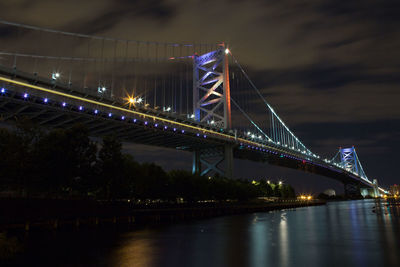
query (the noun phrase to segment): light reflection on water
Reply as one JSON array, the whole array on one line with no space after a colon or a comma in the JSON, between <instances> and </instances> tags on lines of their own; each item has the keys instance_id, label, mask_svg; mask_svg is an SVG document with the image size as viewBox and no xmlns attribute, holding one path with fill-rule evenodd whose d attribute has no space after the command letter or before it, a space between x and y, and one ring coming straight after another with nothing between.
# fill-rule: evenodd
<instances>
[{"instance_id":1,"label":"light reflection on water","mask_svg":"<svg viewBox=\"0 0 400 267\"><path fill-rule=\"evenodd\" d=\"M370 200L363 201L337 202L322 206L272 212L222 217L176 224L126 232L98 231L94 234L82 235L82 231L71 233L59 233L47 239L31 236L27 251L22 255L23 261L43 266L68 266L72 265L89 266L132 266L145 267L172 266L176 267L185 266L304 266L400 266L399 254L400 250L400 208L397 204L389 207ZM41 254L36 251L40 247L48 251ZM62 264L67 260L68 264Z\"/></svg>"}]
</instances>

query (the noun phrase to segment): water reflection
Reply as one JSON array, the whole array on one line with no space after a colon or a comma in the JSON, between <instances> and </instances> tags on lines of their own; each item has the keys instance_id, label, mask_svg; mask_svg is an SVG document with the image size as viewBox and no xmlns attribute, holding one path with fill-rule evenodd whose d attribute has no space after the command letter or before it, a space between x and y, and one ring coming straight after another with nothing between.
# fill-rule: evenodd
<instances>
[{"instance_id":1,"label":"water reflection","mask_svg":"<svg viewBox=\"0 0 400 267\"><path fill-rule=\"evenodd\" d=\"M154 228L121 232L111 231L100 231L90 234L80 231L72 233L58 233L44 238L43 234L35 236L29 235L26 250L17 262L32 266L132 266L145 267L172 266L176 267L185 266L230 266L341 266L400 266L400 258L398 254L400 250L400 210L399 203L388 203L371 200L329 203L325 206L304 208L272 212L232 216L182 223Z\"/></svg>"},{"instance_id":2,"label":"water reflection","mask_svg":"<svg viewBox=\"0 0 400 267\"><path fill-rule=\"evenodd\" d=\"M145 231L141 232L127 235L127 237L118 248L114 251L114 255L112 255L112 262L117 266L126 267L131 266L144 267L151 266L154 264L153 260L155 255L157 255L156 248L154 240L147 238L149 231Z\"/></svg>"}]
</instances>

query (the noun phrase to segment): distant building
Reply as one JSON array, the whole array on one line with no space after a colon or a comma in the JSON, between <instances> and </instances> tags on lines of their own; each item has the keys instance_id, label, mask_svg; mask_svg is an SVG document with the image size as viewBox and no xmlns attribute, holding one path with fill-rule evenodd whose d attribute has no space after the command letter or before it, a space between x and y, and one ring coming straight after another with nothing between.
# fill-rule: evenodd
<instances>
[{"instance_id":1,"label":"distant building","mask_svg":"<svg viewBox=\"0 0 400 267\"><path fill-rule=\"evenodd\" d=\"M323 192L324 194L330 196L328 197L336 196L336 193L334 189L328 189Z\"/></svg>"},{"instance_id":2,"label":"distant building","mask_svg":"<svg viewBox=\"0 0 400 267\"><path fill-rule=\"evenodd\" d=\"M391 188L389 190L390 194L395 195L399 195L400 193L400 185L395 184L389 187Z\"/></svg>"}]
</instances>

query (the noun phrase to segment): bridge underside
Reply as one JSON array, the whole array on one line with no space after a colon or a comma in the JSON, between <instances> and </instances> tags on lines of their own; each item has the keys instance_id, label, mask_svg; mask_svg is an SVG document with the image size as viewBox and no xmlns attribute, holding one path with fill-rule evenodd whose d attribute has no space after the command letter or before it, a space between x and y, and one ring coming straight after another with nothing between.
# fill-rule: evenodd
<instances>
[{"instance_id":1,"label":"bridge underside","mask_svg":"<svg viewBox=\"0 0 400 267\"><path fill-rule=\"evenodd\" d=\"M50 129L61 128L69 128L77 124L82 124L88 129L91 136L96 137L100 137L108 135L114 135L124 141L156 146L178 149L193 151L198 147L205 148L212 148L216 146L220 146L223 144L216 142L208 142L205 144L202 139L193 137L187 132L182 133L181 129L172 128L161 124L156 127L151 123L139 118L135 120L126 118L122 121L121 116L117 118L110 117L106 114L95 116L89 113L75 110L71 107L67 107L62 109L50 103L44 107L33 100L29 101L17 99L2 97L0 101L0 121L5 122L12 123L25 118L37 125Z\"/></svg>"}]
</instances>

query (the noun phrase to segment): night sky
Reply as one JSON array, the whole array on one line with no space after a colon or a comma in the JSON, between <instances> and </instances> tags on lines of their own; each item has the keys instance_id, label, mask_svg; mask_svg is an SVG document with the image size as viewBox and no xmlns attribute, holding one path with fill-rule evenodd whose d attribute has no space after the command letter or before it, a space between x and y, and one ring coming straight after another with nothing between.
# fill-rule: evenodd
<instances>
[{"instance_id":1,"label":"night sky","mask_svg":"<svg viewBox=\"0 0 400 267\"><path fill-rule=\"evenodd\" d=\"M332 158L340 146L355 146L367 176L371 179L377 178L383 187L400 182L397 171L400 147L400 14L400 2L383 0L341 1L326 0L296 1L283 0L277 1L191 1L163 1L101 0L91 1L73 0L65 1L43 0L1 0L0 5L1 19L9 21L66 31L128 39L165 42L213 43L224 41L228 43L232 52L245 68L254 82L281 117L307 147L322 157ZM281 179L294 185L299 192L316 192L329 188L342 189L340 184L327 178L278 167L244 161L236 163L235 177ZM184 152L127 144L124 148L141 161L155 161L168 169L175 168L190 169L191 155Z\"/></svg>"}]
</instances>

